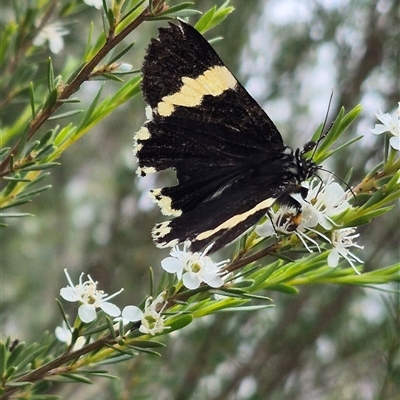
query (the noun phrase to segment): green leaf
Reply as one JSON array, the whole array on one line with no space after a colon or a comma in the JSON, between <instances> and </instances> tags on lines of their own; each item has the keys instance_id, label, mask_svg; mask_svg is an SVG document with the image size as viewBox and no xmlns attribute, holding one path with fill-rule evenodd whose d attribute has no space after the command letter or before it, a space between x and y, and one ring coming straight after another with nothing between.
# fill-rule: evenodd
<instances>
[{"instance_id":1,"label":"green leaf","mask_svg":"<svg viewBox=\"0 0 400 400\"><path fill-rule=\"evenodd\" d=\"M36 160L38 161L54 153L57 149L52 143L45 147L36 154Z\"/></svg>"},{"instance_id":2,"label":"green leaf","mask_svg":"<svg viewBox=\"0 0 400 400\"><path fill-rule=\"evenodd\" d=\"M242 279L244 280L236 281L235 281L232 287L235 288L247 288L253 285L254 285L254 280L250 279Z\"/></svg>"},{"instance_id":3,"label":"green leaf","mask_svg":"<svg viewBox=\"0 0 400 400\"><path fill-rule=\"evenodd\" d=\"M5 386L8 387L22 387L31 386L33 385L32 382L22 381L9 381L11 382L7 382Z\"/></svg>"},{"instance_id":4,"label":"green leaf","mask_svg":"<svg viewBox=\"0 0 400 400\"><path fill-rule=\"evenodd\" d=\"M54 70L51 57L48 58L47 71L47 81L49 92L51 93L57 90L56 89L54 86Z\"/></svg>"},{"instance_id":5,"label":"green leaf","mask_svg":"<svg viewBox=\"0 0 400 400\"><path fill-rule=\"evenodd\" d=\"M136 340L129 341L128 345L131 346L133 346L138 349L141 348L152 348L163 347L167 346L163 343L158 341L152 340L138 340L134 339Z\"/></svg>"},{"instance_id":6,"label":"green leaf","mask_svg":"<svg viewBox=\"0 0 400 400\"><path fill-rule=\"evenodd\" d=\"M85 51L84 52L83 59L86 60L90 51L92 46L91 41L92 43L92 38L94 26L93 22L91 21L90 23L88 35L86 43Z\"/></svg>"},{"instance_id":7,"label":"green leaf","mask_svg":"<svg viewBox=\"0 0 400 400\"><path fill-rule=\"evenodd\" d=\"M57 88L56 88L50 92L47 99L46 104L45 106L51 109L55 106L57 102L58 94Z\"/></svg>"},{"instance_id":8,"label":"green leaf","mask_svg":"<svg viewBox=\"0 0 400 400\"><path fill-rule=\"evenodd\" d=\"M20 181L19 182L20 175L19 173L15 174L15 175L13 180L8 180L9 183L6 186L3 190L2 192L2 196L3 198L7 198L13 191L16 188Z\"/></svg>"},{"instance_id":9,"label":"green leaf","mask_svg":"<svg viewBox=\"0 0 400 400\"><path fill-rule=\"evenodd\" d=\"M349 127L358 117L362 110L362 106L360 104L358 105L357 105L345 115L342 119L340 123L340 129L343 131Z\"/></svg>"},{"instance_id":10,"label":"green leaf","mask_svg":"<svg viewBox=\"0 0 400 400\"><path fill-rule=\"evenodd\" d=\"M90 370L80 369L79 372L82 373L89 375L92 375L98 377L102 377L110 379L120 379L120 378L114 375L109 374L108 371L104 370L99 370L101 371L95 370Z\"/></svg>"},{"instance_id":11,"label":"green leaf","mask_svg":"<svg viewBox=\"0 0 400 400\"><path fill-rule=\"evenodd\" d=\"M2 341L0 343L0 376L1 378L4 374L6 370L6 363L8 350L6 347L5 343Z\"/></svg>"},{"instance_id":12,"label":"green leaf","mask_svg":"<svg viewBox=\"0 0 400 400\"><path fill-rule=\"evenodd\" d=\"M71 111L70 111L56 115L54 115L48 118L48 120L55 120L70 117L79 114L83 112L83 110L73 110Z\"/></svg>"},{"instance_id":13,"label":"green leaf","mask_svg":"<svg viewBox=\"0 0 400 400\"><path fill-rule=\"evenodd\" d=\"M120 78L115 74L109 73L103 73L99 76L95 78L97 79L91 79L94 80L110 80L118 82L124 82L124 80Z\"/></svg>"},{"instance_id":14,"label":"green leaf","mask_svg":"<svg viewBox=\"0 0 400 400\"><path fill-rule=\"evenodd\" d=\"M0 211L0 218L18 218L30 216L34 216L33 214L29 213L1 213Z\"/></svg>"},{"instance_id":15,"label":"green leaf","mask_svg":"<svg viewBox=\"0 0 400 400\"><path fill-rule=\"evenodd\" d=\"M267 285L266 288L268 290L276 291L281 292L287 294L297 294L298 292L298 290L292 286L291 286L284 284L276 284L274 285Z\"/></svg>"},{"instance_id":16,"label":"green leaf","mask_svg":"<svg viewBox=\"0 0 400 400\"><path fill-rule=\"evenodd\" d=\"M207 31L220 24L230 13L234 11L234 7L228 6L229 0L222 5L222 6L218 8L215 6L204 14L200 19L195 25L195 27L201 34Z\"/></svg>"},{"instance_id":17,"label":"green leaf","mask_svg":"<svg viewBox=\"0 0 400 400\"><path fill-rule=\"evenodd\" d=\"M359 136L357 137L352 139L339 146L332 150L327 152L327 154L328 154L326 158L330 157L338 152L339 152L345 148L346 148L355 143L363 139L363 136ZM346 179L345 180L346 182Z\"/></svg>"},{"instance_id":18,"label":"green leaf","mask_svg":"<svg viewBox=\"0 0 400 400\"><path fill-rule=\"evenodd\" d=\"M56 133L58 129L58 127L57 127L53 129L48 131L44 134L40 140L40 144L39 149L43 148L48 142L52 140L53 136L55 136Z\"/></svg>"},{"instance_id":19,"label":"green leaf","mask_svg":"<svg viewBox=\"0 0 400 400\"><path fill-rule=\"evenodd\" d=\"M165 325L170 327L170 329L166 329L163 333L168 333L168 334L176 330L181 329L191 323L194 317L190 314L185 314L183 315L178 315L167 319Z\"/></svg>"},{"instance_id":20,"label":"green leaf","mask_svg":"<svg viewBox=\"0 0 400 400\"><path fill-rule=\"evenodd\" d=\"M69 98L67 99L58 99L58 102L61 103L81 103L81 100L78 98Z\"/></svg>"},{"instance_id":21,"label":"green leaf","mask_svg":"<svg viewBox=\"0 0 400 400\"><path fill-rule=\"evenodd\" d=\"M345 116L343 106L340 110L339 113L334 122L330 130L324 139L320 144L318 149L314 157L314 161L319 164L327 158L344 148L354 143L362 138L362 137L353 138L342 145L336 149L329 151L328 150L331 146L343 133L354 121L358 116L363 108L359 105L350 110Z\"/></svg>"},{"instance_id":22,"label":"green leaf","mask_svg":"<svg viewBox=\"0 0 400 400\"><path fill-rule=\"evenodd\" d=\"M97 366L102 365L108 365L117 363L129 360L133 358L133 357L138 354L128 353L130 354L126 353L124 354L115 356L110 358L96 363Z\"/></svg>"},{"instance_id":23,"label":"green leaf","mask_svg":"<svg viewBox=\"0 0 400 400\"><path fill-rule=\"evenodd\" d=\"M230 307L216 311L219 313L228 312L241 312L258 311L263 309L275 307L273 304L268 304L270 305L260 305L248 306Z\"/></svg>"},{"instance_id":24,"label":"green leaf","mask_svg":"<svg viewBox=\"0 0 400 400\"><path fill-rule=\"evenodd\" d=\"M67 80L65 84L67 85L71 84L84 67L86 64L86 62L81 62L74 70L70 75Z\"/></svg>"},{"instance_id":25,"label":"green leaf","mask_svg":"<svg viewBox=\"0 0 400 400\"><path fill-rule=\"evenodd\" d=\"M53 185L46 185L46 186L39 188L26 192L21 192L15 197L18 199L28 199L45 191L49 190L52 186Z\"/></svg>"},{"instance_id":26,"label":"green leaf","mask_svg":"<svg viewBox=\"0 0 400 400\"><path fill-rule=\"evenodd\" d=\"M128 345L128 347L134 349L132 350L137 350L139 352L146 353L152 355L153 355L161 357L161 354L153 350L146 348L137 347L130 345Z\"/></svg>"},{"instance_id":27,"label":"green leaf","mask_svg":"<svg viewBox=\"0 0 400 400\"><path fill-rule=\"evenodd\" d=\"M8 153L11 148L9 147L4 147L0 148L0 156L4 156L3 155Z\"/></svg>"},{"instance_id":28,"label":"green leaf","mask_svg":"<svg viewBox=\"0 0 400 400\"><path fill-rule=\"evenodd\" d=\"M33 152L40 144L40 141L38 140L36 140L31 143L28 143L28 144L24 150L23 155L24 157L28 157L32 151Z\"/></svg>"},{"instance_id":29,"label":"green leaf","mask_svg":"<svg viewBox=\"0 0 400 400\"><path fill-rule=\"evenodd\" d=\"M3 375L3 380L6 381L10 379L18 370L16 367L12 366L13 367L8 368L6 372Z\"/></svg>"},{"instance_id":30,"label":"green leaf","mask_svg":"<svg viewBox=\"0 0 400 400\"><path fill-rule=\"evenodd\" d=\"M60 163L56 162L49 162L51 163L39 164L32 165L26 166L28 167L23 166L18 170L22 171L39 171L55 167L60 165Z\"/></svg>"},{"instance_id":31,"label":"green leaf","mask_svg":"<svg viewBox=\"0 0 400 400\"><path fill-rule=\"evenodd\" d=\"M69 124L63 128L61 130L56 136L54 140L54 145L55 143L56 147L60 147L65 142L72 136L76 133L76 127L71 123Z\"/></svg>"},{"instance_id":32,"label":"green leaf","mask_svg":"<svg viewBox=\"0 0 400 400\"><path fill-rule=\"evenodd\" d=\"M225 296L241 298L245 298L261 300L272 301L270 298L263 296L252 294L240 289L230 288L222 288L218 289L214 289L209 292Z\"/></svg>"},{"instance_id":33,"label":"green leaf","mask_svg":"<svg viewBox=\"0 0 400 400\"><path fill-rule=\"evenodd\" d=\"M188 309L192 312L194 317L197 318L202 317L206 315L212 314L222 309L240 306L247 304L251 300L241 298L225 297L227 298L211 301L213 300L207 299L204 301L194 305Z\"/></svg>"},{"instance_id":34,"label":"green leaf","mask_svg":"<svg viewBox=\"0 0 400 400\"><path fill-rule=\"evenodd\" d=\"M36 343L34 343L34 344L28 347L26 347L24 353L23 351L24 357L24 358L18 362L17 367L20 370L30 363L43 352L46 348L46 345L45 347L41 347Z\"/></svg>"},{"instance_id":35,"label":"green leaf","mask_svg":"<svg viewBox=\"0 0 400 400\"><path fill-rule=\"evenodd\" d=\"M133 47L135 43L133 42L132 42L121 51L108 62L109 65L114 63L118 61L121 58Z\"/></svg>"},{"instance_id":36,"label":"green leaf","mask_svg":"<svg viewBox=\"0 0 400 400\"><path fill-rule=\"evenodd\" d=\"M212 20L217 8L218 7L214 6L204 14L194 26L199 32L203 34L204 33L208 30L207 27L211 24Z\"/></svg>"},{"instance_id":37,"label":"green leaf","mask_svg":"<svg viewBox=\"0 0 400 400\"><path fill-rule=\"evenodd\" d=\"M102 85L97 92L92 102L89 107L89 108L84 115L82 120L79 125L77 129L78 131L82 129L85 125L86 126L93 113L96 108L97 104L99 100L100 95L103 89L103 85Z\"/></svg>"},{"instance_id":38,"label":"green leaf","mask_svg":"<svg viewBox=\"0 0 400 400\"><path fill-rule=\"evenodd\" d=\"M361 210L357 213L352 214L349 216L345 216L342 221L342 227L350 227L364 225L369 223L373 219L391 210L394 206L389 206L387 207L383 207L375 210L363 211Z\"/></svg>"},{"instance_id":39,"label":"green leaf","mask_svg":"<svg viewBox=\"0 0 400 400\"><path fill-rule=\"evenodd\" d=\"M20 205L30 202L29 200L23 199L22 200L14 201L14 200L7 204L1 207L2 210L6 209Z\"/></svg>"},{"instance_id":40,"label":"green leaf","mask_svg":"<svg viewBox=\"0 0 400 400\"><path fill-rule=\"evenodd\" d=\"M27 188L33 185L35 185L43 180L50 175L50 172L44 172L39 175L32 181L28 184L26 186Z\"/></svg>"},{"instance_id":41,"label":"green leaf","mask_svg":"<svg viewBox=\"0 0 400 400\"><path fill-rule=\"evenodd\" d=\"M166 17L171 18L181 17L181 18L197 14L201 14L201 12L197 10L188 8L195 3L191 2L185 2L174 6L170 7L166 10L160 13L153 17L150 18L153 20L158 20L166 18Z\"/></svg>"},{"instance_id":42,"label":"green leaf","mask_svg":"<svg viewBox=\"0 0 400 400\"><path fill-rule=\"evenodd\" d=\"M52 395L46 395L40 394L42 395L33 395L29 396L29 400L60 400L61 398L60 396Z\"/></svg>"},{"instance_id":43,"label":"green leaf","mask_svg":"<svg viewBox=\"0 0 400 400\"><path fill-rule=\"evenodd\" d=\"M114 340L116 340L117 335L116 334L113 324L113 323L110 318L106 315L106 324L107 322L108 329Z\"/></svg>"},{"instance_id":44,"label":"green leaf","mask_svg":"<svg viewBox=\"0 0 400 400\"><path fill-rule=\"evenodd\" d=\"M52 381L63 382L67 382L74 381L82 383L91 384L92 384L91 379L87 378L82 375L74 373L62 373L64 374L55 375L44 379L46 379Z\"/></svg>"},{"instance_id":45,"label":"green leaf","mask_svg":"<svg viewBox=\"0 0 400 400\"><path fill-rule=\"evenodd\" d=\"M8 356L7 361L6 367L9 368L16 365L20 356L25 349L26 347L26 343L24 342L20 342L15 347L12 352L10 352Z\"/></svg>"},{"instance_id":46,"label":"green leaf","mask_svg":"<svg viewBox=\"0 0 400 400\"><path fill-rule=\"evenodd\" d=\"M30 103L31 107L32 119L35 118L36 113L35 98L33 83L32 81L29 86Z\"/></svg>"}]
</instances>

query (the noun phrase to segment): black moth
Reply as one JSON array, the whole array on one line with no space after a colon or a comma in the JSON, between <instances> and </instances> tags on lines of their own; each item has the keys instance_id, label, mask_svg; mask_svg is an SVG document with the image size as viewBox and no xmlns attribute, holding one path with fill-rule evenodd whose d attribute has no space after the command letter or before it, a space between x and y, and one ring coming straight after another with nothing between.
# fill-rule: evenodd
<instances>
[{"instance_id":1,"label":"black moth","mask_svg":"<svg viewBox=\"0 0 400 400\"><path fill-rule=\"evenodd\" d=\"M317 142L309 142L301 149L293 150L284 144L281 135L269 117L230 72L206 40L190 25L179 21L179 25L172 24L167 28L160 28L158 38L151 41L147 51L142 69L143 76L142 87L144 98L149 106L146 113L148 120L135 136L135 150L139 163L138 174L142 176L154 172L171 168L175 170L179 185L152 190L151 194L165 215L174 216L172 220L157 224L152 233L157 247L168 247L190 240L190 251L198 251L212 244L210 252L214 252L232 241L259 221L274 203L295 207L299 217L302 205L290 195L299 192L304 199L309 191L300 184L312 176L319 168L313 161L304 157L305 153L315 148Z\"/></svg>"}]
</instances>

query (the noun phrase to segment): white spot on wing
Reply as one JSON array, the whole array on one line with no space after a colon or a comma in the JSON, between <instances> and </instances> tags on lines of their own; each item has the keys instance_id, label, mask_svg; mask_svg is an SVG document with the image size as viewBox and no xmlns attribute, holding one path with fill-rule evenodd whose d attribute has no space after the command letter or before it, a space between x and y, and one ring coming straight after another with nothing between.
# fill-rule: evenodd
<instances>
[{"instance_id":1,"label":"white spot on wing","mask_svg":"<svg viewBox=\"0 0 400 400\"><path fill-rule=\"evenodd\" d=\"M134 144L134 149L133 147L134 154L136 154L141 150L143 146L142 144L138 144L136 141Z\"/></svg>"},{"instance_id":2,"label":"white spot on wing","mask_svg":"<svg viewBox=\"0 0 400 400\"><path fill-rule=\"evenodd\" d=\"M141 140L141 141L146 140L148 140L151 136L150 131L145 127L141 127L141 129L137 132L136 137L136 141Z\"/></svg>"},{"instance_id":3,"label":"white spot on wing","mask_svg":"<svg viewBox=\"0 0 400 400\"><path fill-rule=\"evenodd\" d=\"M161 194L161 189L154 189L150 191L150 196L155 203L160 207L161 211L164 215L171 215L176 217L182 214L182 212L183 211L172 208L172 201L170 197Z\"/></svg>"},{"instance_id":4,"label":"white spot on wing","mask_svg":"<svg viewBox=\"0 0 400 400\"><path fill-rule=\"evenodd\" d=\"M148 121L151 121L153 118L153 113L152 109L148 104L145 108L145 114Z\"/></svg>"},{"instance_id":5,"label":"white spot on wing","mask_svg":"<svg viewBox=\"0 0 400 400\"><path fill-rule=\"evenodd\" d=\"M175 239L169 242L166 242L156 243L156 247L160 248L173 247L179 244L179 240L177 239Z\"/></svg>"},{"instance_id":6,"label":"white spot on wing","mask_svg":"<svg viewBox=\"0 0 400 400\"><path fill-rule=\"evenodd\" d=\"M168 221L164 222L156 224L152 231L152 235L154 239L158 239L163 237L167 235L171 230L171 226L170 228L169 223L171 222Z\"/></svg>"},{"instance_id":7,"label":"white spot on wing","mask_svg":"<svg viewBox=\"0 0 400 400\"><path fill-rule=\"evenodd\" d=\"M137 174L141 176L148 175L146 174L151 174L157 172L157 170L153 167L138 167Z\"/></svg>"}]
</instances>

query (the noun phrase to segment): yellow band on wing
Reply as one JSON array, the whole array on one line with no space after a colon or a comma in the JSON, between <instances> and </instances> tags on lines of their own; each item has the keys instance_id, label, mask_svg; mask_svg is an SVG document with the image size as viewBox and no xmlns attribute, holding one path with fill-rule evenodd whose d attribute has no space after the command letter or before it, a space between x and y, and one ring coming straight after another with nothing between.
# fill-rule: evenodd
<instances>
[{"instance_id":1,"label":"yellow band on wing","mask_svg":"<svg viewBox=\"0 0 400 400\"><path fill-rule=\"evenodd\" d=\"M237 81L227 68L223 66L216 66L207 70L201 75L196 78L183 77L182 79L183 85L178 92L167 96L164 96L157 106L159 115L166 117L171 115L174 111L176 106L195 107L201 104L202 100L205 95L220 96L224 91L235 88Z\"/></svg>"}]
</instances>

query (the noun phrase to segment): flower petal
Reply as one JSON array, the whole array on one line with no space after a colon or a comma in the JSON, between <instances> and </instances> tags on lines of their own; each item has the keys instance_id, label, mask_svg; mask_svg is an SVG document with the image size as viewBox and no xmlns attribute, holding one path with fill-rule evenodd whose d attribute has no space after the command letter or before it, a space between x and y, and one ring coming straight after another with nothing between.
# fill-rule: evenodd
<instances>
[{"instance_id":1,"label":"flower petal","mask_svg":"<svg viewBox=\"0 0 400 400\"><path fill-rule=\"evenodd\" d=\"M255 230L258 235L264 237L269 237L274 235L275 233L273 226L270 220L269 220L264 223L260 225L257 226Z\"/></svg>"},{"instance_id":2,"label":"flower petal","mask_svg":"<svg viewBox=\"0 0 400 400\"><path fill-rule=\"evenodd\" d=\"M69 331L64 322L63 325L64 326L57 326L55 330L55 334L58 340L65 343L70 344L72 339L72 333Z\"/></svg>"},{"instance_id":3,"label":"flower petal","mask_svg":"<svg viewBox=\"0 0 400 400\"><path fill-rule=\"evenodd\" d=\"M89 323L95 320L96 318L96 312L94 306L89 304L82 304L79 308L78 310L78 314L83 323Z\"/></svg>"},{"instance_id":4,"label":"flower petal","mask_svg":"<svg viewBox=\"0 0 400 400\"><path fill-rule=\"evenodd\" d=\"M61 52L61 51L64 47L64 41L62 37L60 36L54 36L53 38L49 39L49 48L52 53L57 54Z\"/></svg>"},{"instance_id":5,"label":"flower petal","mask_svg":"<svg viewBox=\"0 0 400 400\"><path fill-rule=\"evenodd\" d=\"M101 304L99 306L105 313L113 317L115 317L119 316L121 312L119 308L115 305L109 302L101 302Z\"/></svg>"},{"instance_id":6,"label":"flower petal","mask_svg":"<svg viewBox=\"0 0 400 400\"><path fill-rule=\"evenodd\" d=\"M188 272L184 274L182 278L182 281L185 287L189 289L195 289L199 287L201 282L197 274L196 274L192 272Z\"/></svg>"},{"instance_id":7,"label":"flower petal","mask_svg":"<svg viewBox=\"0 0 400 400\"><path fill-rule=\"evenodd\" d=\"M376 124L374 128L369 130L372 133L378 135L388 131L388 128L384 125L380 124Z\"/></svg>"},{"instance_id":8,"label":"flower petal","mask_svg":"<svg viewBox=\"0 0 400 400\"><path fill-rule=\"evenodd\" d=\"M64 300L72 302L79 301L81 300L81 298L78 294L74 288L70 287L65 287L60 289L60 294L64 299Z\"/></svg>"},{"instance_id":9,"label":"flower petal","mask_svg":"<svg viewBox=\"0 0 400 400\"><path fill-rule=\"evenodd\" d=\"M125 306L122 312L122 318L132 322L138 321L142 319L143 315L144 315L142 310L135 306L130 305L130 306Z\"/></svg>"},{"instance_id":10,"label":"flower petal","mask_svg":"<svg viewBox=\"0 0 400 400\"><path fill-rule=\"evenodd\" d=\"M400 150L400 137L398 136L395 136L391 137L389 141L391 146L396 150Z\"/></svg>"},{"instance_id":11,"label":"flower petal","mask_svg":"<svg viewBox=\"0 0 400 400\"><path fill-rule=\"evenodd\" d=\"M172 273L177 273L178 271L182 271L184 266L182 262L176 258L172 257L167 257L161 261L161 265L163 269L167 272Z\"/></svg>"},{"instance_id":12,"label":"flower petal","mask_svg":"<svg viewBox=\"0 0 400 400\"><path fill-rule=\"evenodd\" d=\"M339 259L339 254L337 250L335 249L333 249L330 253L327 259L328 265L330 267L335 267L338 265Z\"/></svg>"},{"instance_id":13,"label":"flower petal","mask_svg":"<svg viewBox=\"0 0 400 400\"><path fill-rule=\"evenodd\" d=\"M208 274L203 277L205 283L206 283L211 287L216 288L220 287L224 284L224 280L219 276L215 274Z\"/></svg>"}]
</instances>

